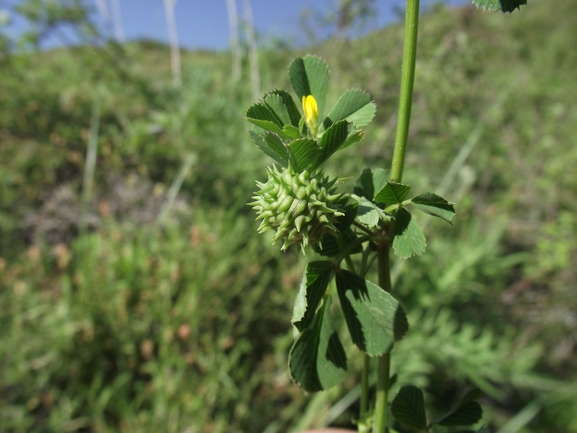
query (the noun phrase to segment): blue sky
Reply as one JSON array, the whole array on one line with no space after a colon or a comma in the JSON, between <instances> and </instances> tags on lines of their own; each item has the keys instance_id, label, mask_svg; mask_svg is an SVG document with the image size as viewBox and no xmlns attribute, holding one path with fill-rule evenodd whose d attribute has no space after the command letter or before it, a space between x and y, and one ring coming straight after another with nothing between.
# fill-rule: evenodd
<instances>
[{"instance_id":1,"label":"blue sky","mask_svg":"<svg viewBox=\"0 0 577 433\"><path fill-rule=\"evenodd\" d=\"M226 0L175 0L176 25L180 44L188 49L226 49L229 45L229 33ZM306 8L322 12L336 5L336 0L251 0L255 25L258 34L261 40L269 38L280 38L299 43L304 41L299 32L302 11ZM146 38L168 41L168 35L163 0L84 0L97 11L98 2L105 3L109 14L113 17L115 3L119 6L124 37L128 40ZM376 0L377 13L368 26L367 30L381 27L395 20L395 8L404 8L405 0ZM25 27L24 23L18 20L13 20L8 29L9 34L14 35L21 33ZM20 0L0 0L0 10L10 11ZM462 5L471 4L470 0L443 0L450 5ZM439 0L421 0L421 9L425 10ZM56 37L47 41L44 47L62 44ZM238 13L242 18L243 8L243 0L236 0ZM104 23L102 16L96 12L94 16L100 23ZM115 30L109 27L112 36Z\"/></svg>"}]
</instances>

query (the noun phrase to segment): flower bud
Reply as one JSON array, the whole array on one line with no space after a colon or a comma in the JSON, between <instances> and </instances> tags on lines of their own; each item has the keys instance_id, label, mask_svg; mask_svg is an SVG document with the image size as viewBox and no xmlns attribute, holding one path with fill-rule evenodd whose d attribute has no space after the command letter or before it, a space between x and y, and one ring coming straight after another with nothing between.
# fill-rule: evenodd
<instances>
[{"instance_id":1,"label":"flower bud","mask_svg":"<svg viewBox=\"0 0 577 433\"><path fill-rule=\"evenodd\" d=\"M316 137L318 130L319 123L318 118L318 108L317 103L315 99L311 94L307 96L303 96L302 99L303 110L305 115L305 121L313 137Z\"/></svg>"}]
</instances>

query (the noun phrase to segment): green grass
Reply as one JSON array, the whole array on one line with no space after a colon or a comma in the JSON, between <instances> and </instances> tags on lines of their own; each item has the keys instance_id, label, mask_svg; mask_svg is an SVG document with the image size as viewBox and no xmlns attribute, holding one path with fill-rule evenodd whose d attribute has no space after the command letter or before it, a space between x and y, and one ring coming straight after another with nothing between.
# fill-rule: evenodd
<instances>
[{"instance_id":1,"label":"green grass","mask_svg":"<svg viewBox=\"0 0 577 433\"><path fill-rule=\"evenodd\" d=\"M168 47L148 42L98 48L84 47L2 57L0 72L0 354L0 431L172 432L289 431L330 420L338 425L350 425L355 415L355 377L351 374L341 387L310 398L289 381L286 360L291 341L290 316L304 262L297 250L282 255L266 236L257 236L254 216L246 205L269 162L249 141L243 112L250 104L250 85L230 85L231 66L229 53L183 53L183 88L176 90L171 86ZM404 178L418 192L441 181L468 139L472 152L454 165L455 180L445 195L459 204L452 228L433 221L427 228L428 252L400 269L395 288L414 326L397 348L397 387L407 381L426 388L430 403L441 412L474 384L484 389L485 423L496 430L510 421L508 432L565 432L577 430L575 358L577 239L577 151L573 138L577 121L575 71L577 67L577 6L567 1L550 11L547 2L536 2L509 16L437 7L422 19L408 166ZM310 50L326 59L332 74L329 102L349 87L365 87L378 105L377 119L357 148L336 158L333 167L354 177L365 166L390 167L400 71L402 27L393 26L353 42L330 41ZM82 186L95 92L102 97L93 193L86 208L87 234L78 236L82 207ZM287 63L300 52L285 49L261 51L263 89L288 88ZM195 158L162 225L157 221L170 189L187 157ZM362 358L352 352L350 370L360 369ZM343 189L354 181L342 179Z\"/></svg>"}]
</instances>

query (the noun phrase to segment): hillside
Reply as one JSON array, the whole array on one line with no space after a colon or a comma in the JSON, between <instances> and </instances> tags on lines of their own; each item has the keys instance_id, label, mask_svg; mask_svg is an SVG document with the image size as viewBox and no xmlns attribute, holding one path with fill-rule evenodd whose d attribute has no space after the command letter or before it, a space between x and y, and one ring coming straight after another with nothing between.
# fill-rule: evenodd
<instances>
[{"instance_id":1,"label":"hillside","mask_svg":"<svg viewBox=\"0 0 577 433\"><path fill-rule=\"evenodd\" d=\"M250 142L243 115L252 101L248 63L238 84L230 80L230 53L183 52L183 84L179 89L171 86L169 48L151 41L123 45L87 46L43 52L13 52L0 58L0 354L0 431L173 432L290 431L324 423L350 427L356 404L332 406L345 396L355 395L355 374L329 393L306 397L289 379L285 357L292 341L290 317L305 258L296 250L283 254L260 234L247 202L271 161ZM573 138L577 121L577 2L539 2L507 15L437 6L422 17L406 182L419 192L433 188L458 204L453 227L434 222L427 227L428 253L396 267L396 291L417 331L399 345L395 369L400 383L411 382L426 388L430 402L441 411L474 385L483 389L484 422L496 432L577 432L577 302L574 293L577 282L577 147ZM262 89L290 88L286 69L291 58L311 52L324 58L331 67L330 101L352 86L366 89L377 104L377 116L356 148L346 149L327 170L349 175L339 185L349 190L364 166L389 168L394 138L402 48L402 26L395 25L352 41L330 40L304 51L271 46L260 50ZM97 155L93 175L85 160L90 142ZM349 371L360 370L361 356L351 352Z\"/></svg>"}]
</instances>

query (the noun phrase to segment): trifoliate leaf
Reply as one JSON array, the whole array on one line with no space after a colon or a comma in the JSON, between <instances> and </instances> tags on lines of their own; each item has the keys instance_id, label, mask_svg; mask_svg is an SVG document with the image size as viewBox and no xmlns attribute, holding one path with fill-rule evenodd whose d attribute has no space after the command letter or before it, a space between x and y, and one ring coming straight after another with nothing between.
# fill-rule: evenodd
<instances>
[{"instance_id":1,"label":"trifoliate leaf","mask_svg":"<svg viewBox=\"0 0 577 433\"><path fill-rule=\"evenodd\" d=\"M308 264L296 298L291 322L299 332L311 324L317 308L326 291L334 272L334 267L332 261L313 261Z\"/></svg>"},{"instance_id":2,"label":"trifoliate leaf","mask_svg":"<svg viewBox=\"0 0 577 433\"><path fill-rule=\"evenodd\" d=\"M261 135L253 131L249 131L249 135L258 148L262 150L266 154L282 165L283 167L287 167L289 158L288 150L276 134L269 132L265 132Z\"/></svg>"},{"instance_id":3,"label":"trifoliate leaf","mask_svg":"<svg viewBox=\"0 0 577 433\"><path fill-rule=\"evenodd\" d=\"M269 107L282 122L283 126L287 124L292 124L288 109L283 100L278 94L267 94L264 99L265 104Z\"/></svg>"},{"instance_id":4,"label":"trifoliate leaf","mask_svg":"<svg viewBox=\"0 0 577 433\"><path fill-rule=\"evenodd\" d=\"M430 192L426 192L411 199L412 204L418 209L426 213L440 218L450 223L451 223L452 218L455 214L454 203L449 202L442 197Z\"/></svg>"},{"instance_id":5,"label":"trifoliate leaf","mask_svg":"<svg viewBox=\"0 0 577 433\"><path fill-rule=\"evenodd\" d=\"M285 125L282 130L280 135L284 138L291 140L295 140L301 136L300 132L298 128L291 125Z\"/></svg>"},{"instance_id":6,"label":"trifoliate leaf","mask_svg":"<svg viewBox=\"0 0 577 433\"><path fill-rule=\"evenodd\" d=\"M427 425L423 393L420 389L414 386L403 386L399 392L395 397L391 405L391 413L398 422L418 431L427 431Z\"/></svg>"},{"instance_id":7,"label":"trifoliate leaf","mask_svg":"<svg viewBox=\"0 0 577 433\"><path fill-rule=\"evenodd\" d=\"M293 126L298 127L301 115L291 95L287 92L283 90L275 90L265 95L264 100L265 102L285 124L289 124ZM286 113L288 117L283 115L283 117L279 116L279 112ZM277 98L280 98L280 102ZM273 96L276 98L271 98Z\"/></svg>"},{"instance_id":8,"label":"trifoliate leaf","mask_svg":"<svg viewBox=\"0 0 577 433\"><path fill-rule=\"evenodd\" d=\"M362 224L369 228L373 228L377 226L380 220L392 220L392 217L386 213L376 205L372 202L362 197L358 197L357 220Z\"/></svg>"},{"instance_id":9,"label":"trifoliate leaf","mask_svg":"<svg viewBox=\"0 0 577 433\"><path fill-rule=\"evenodd\" d=\"M357 128L368 124L374 116L376 111L376 106L371 100L369 94L360 89L349 89L341 96L326 118L323 122L325 128L329 128L334 122L344 119L353 123Z\"/></svg>"},{"instance_id":10,"label":"trifoliate leaf","mask_svg":"<svg viewBox=\"0 0 577 433\"><path fill-rule=\"evenodd\" d=\"M294 140L300 136L299 128L289 124L285 125L283 122L267 104L257 103L250 107L247 111L246 116L246 120L266 130L276 133L283 138L290 140ZM272 100L278 101L277 97L272 97Z\"/></svg>"},{"instance_id":11,"label":"trifoliate leaf","mask_svg":"<svg viewBox=\"0 0 577 433\"><path fill-rule=\"evenodd\" d=\"M256 124L259 122L265 124L271 123L277 126L278 130L282 130L284 124L271 108L265 104L261 103L257 103L248 108L246 113L246 117L249 122ZM269 128L265 128L263 125L263 128L267 129Z\"/></svg>"},{"instance_id":12,"label":"trifoliate leaf","mask_svg":"<svg viewBox=\"0 0 577 433\"><path fill-rule=\"evenodd\" d=\"M304 96L312 95L315 99L318 107L318 112L320 119L323 116L327 93L329 78L329 69L326 63L321 58L311 55L307 55L304 59L299 57L295 58L289 66L289 77L294 90L297 95L299 100Z\"/></svg>"},{"instance_id":13,"label":"trifoliate leaf","mask_svg":"<svg viewBox=\"0 0 577 433\"><path fill-rule=\"evenodd\" d=\"M474 401L481 396L481 392L477 387L467 393L455 409L437 421L437 424L448 426L467 426L475 424L482 418L482 409L479 403Z\"/></svg>"},{"instance_id":14,"label":"trifoliate leaf","mask_svg":"<svg viewBox=\"0 0 577 433\"><path fill-rule=\"evenodd\" d=\"M367 198L368 200L372 200L375 194L375 191L378 191L386 184L388 177L387 171L380 168L373 170L365 168L357 180L354 187L354 193L360 196Z\"/></svg>"},{"instance_id":15,"label":"trifoliate leaf","mask_svg":"<svg viewBox=\"0 0 577 433\"><path fill-rule=\"evenodd\" d=\"M384 354L392 348L395 342L401 340L407 331L409 325L403 309L395 298L378 286L349 271L341 270L336 273L336 284L341 305L352 340L360 349L372 357Z\"/></svg>"},{"instance_id":16,"label":"trifoliate leaf","mask_svg":"<svg viewBox=\"0 0 577 433\"><path fill-rule=\"evenodd\" d=\"M321 307L315 315L313 323L302 331L292 346L289 357L289 368L292 379L308 392L315 392L327 389L339 383L343 378L347 368L346 354L335 329L330 314L331 298L327 295Z\"/></svg>"},{"instance_id":17,"label":"trifoliate leaf","mask_svg":"<svg viewBox=\"0 0 577 433\"><path fill-rule=\"evenodd\" d=\"M528 0L472 0L473 4L485 10L494 11L511 12L516 9L520 9L520 5L526 5Z\"/></svg>"},{"instance_id":18,"label":"trifoliate leaf","mask_svg":"<svg viewBox=\"0 0 577 433\"><path fill-rule=\"evenodd\" d=\"M395 235L393 243L393 248L396 255L401 258L405 259L415 255L420 255L426 250L426 240L424 235L421 230L413 219L410 213L406 209L402 208L397 211L395 218Z\"/></svg>"},{"instance_id":19,"label":"trifoliate leaf","mask_svg":"<svg viewBox=\"0 0 577 433\"><path fill-rule=\"evenodd\" d=\"M289 158L294 169L299 172L304 170L318 160L321 150L314 139L302 138L291 142L288 146Z\"/></svg>"},{"instance_id":20,"label":"trifoliate leaf","mask_svg":"<svg viewBox=\"0 0 577 433\"><path fill-rule=\"evenodd\" d=\"M375 194L374 201L381 203L385 203L389 205L400 203L404 200L410 191L411 187L407 185L391 181L389 181Z\"/></svg>"},{"instance_id":21,"label":"trifoliate leaf","mask_svg":"<svg viewBox=\"0 0 577 433\"><path fill-rule=\"evenodd\" d=\"M347 139L350 125L347 121L342 120L333 124L330 128L326 130L319 141L319 146L321 150L320 156L316 162L315 167L319 166L323 163L344 144Z\"/></svg>"}]
</instances>

